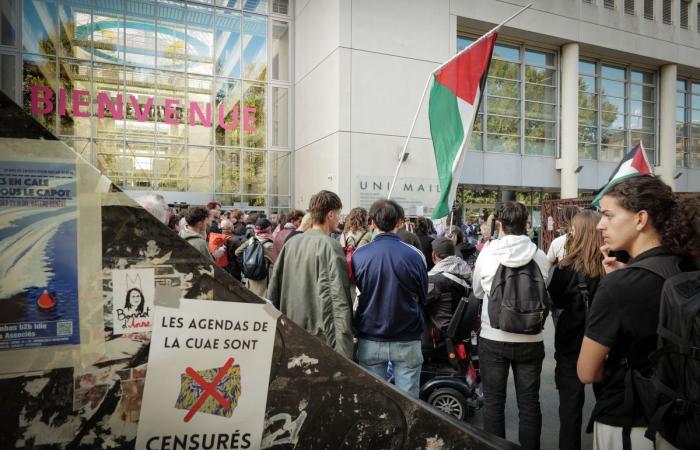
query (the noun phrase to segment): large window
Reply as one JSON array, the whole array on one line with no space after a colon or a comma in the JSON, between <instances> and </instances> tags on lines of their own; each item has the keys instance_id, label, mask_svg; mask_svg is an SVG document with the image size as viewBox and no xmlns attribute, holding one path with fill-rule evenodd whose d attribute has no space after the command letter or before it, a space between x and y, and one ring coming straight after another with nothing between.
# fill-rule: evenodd
<instances>
[{"instance_id":1,"label":"large window","mask_svg":"<svg viewBox=\"0 0 700 450\"><path fill-rule=\"evenodd\" d=\"M700 168L700 81L686 80L677 80L676 111L676 159L678 167Z\"/></svg>"},{"instance_id":2,"label":"large window","mask_svg":"<svg viewBox=\"0 0 700 450\"><path fill-rule=\"evenodd\" d=\"M656 73L624 66L585 60L580 60L579 65L579 155L580 159L598 159L602 161L619 161L629 148L641 141L644 146L651 161L655 161L656 134Z\"/></svg>"},{"instance_id":3,"label":"large window","mask_svg":"<svg viewBox=\"0 0 700 450\"><path fill-rule=\"evenodd\" d=\"M289 130L291 30L289 1L253 0L180 1L176 0L13 0L0 8L0 18L12 14L7 5L21 2L22 31L23 99L25 108L49 129L78 150L125 189L171 191L209 192L227 206L275 209L290 205L290 176L291 164ZM14 29L1 21L0 37L2 44L13 39ZM274 147L274 158L267 154Z\"/></svg>"},{"instance_id":4,"label":"large window","mask_svg":"<svg viewBox=\"0 0 700 450\"><path fill-rule=\"evenodd\" d=\"M473 128L470 142L468 146L470 150L532 155L556 156L557 105L556 64L556 53L500 43L495 46L485 92ZM475 42L473 38L458 36L458 51Z\"/></svg>"}]
</instances>

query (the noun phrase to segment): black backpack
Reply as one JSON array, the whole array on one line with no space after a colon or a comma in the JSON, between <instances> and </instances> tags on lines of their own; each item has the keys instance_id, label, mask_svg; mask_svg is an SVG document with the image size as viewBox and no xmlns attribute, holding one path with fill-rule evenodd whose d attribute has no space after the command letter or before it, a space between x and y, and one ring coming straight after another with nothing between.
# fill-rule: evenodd
<instances>
[{"instance_id":1,"label":"black backpack","mask_svg":"<svg viewBox=\"0 0 700 450\"><path fill-rule=\"evenodd\" d=\"M651 371L641 371L634 368L627 356L618 362L611 362L615 370L624 370L624 409L630 411L640 408L650 423L645 436L654 441L658 430L668 442L683 450L696 448L700 431L700 412L698 404L700 400L700 292L696 283L694 296L690 294L687 283L681 291L676 287L689 277L698 280L698 272L683 272L682 259L672 255L660 255L632 263L626 266L642 268L659 276L665 280L660 301L660 312L657 330L659 335L657 348L649 357L653 365ZM634 417L630 416L622 428L623 450L631 450L630 435ZM590 433L597 412L595 407L587 429Z\"/></svg>"},{"instance_id":2,"label":"black backpack","mask_svg":"<svg viewBox=\"0 0 700 450\"><path fill-rule=\"evenodd\" d=\"M549 312L551 302L544 279L536 262L532 259L528 264L515 268L507 267L500 264L494 276L488 299L488 310L491 327L508 332L522 334L537 334L541 332Z\"/></svg>"},{"instance_id":3,"label":"black backpack","mask_svg":"<svg viewBox=\"0 0 700 450\"><path fill-rule=\"evenodd\" d=\"M654 365L654 372L651 378L653 390L652 400L645 408L649 415L650 424L646 435L652 440L657 431L674 446L681 449L697 448L700 443L700 271L682 273L674 276L665 282L662 293L659 316L657 349L650 357Z\"/></svg>"},{"instance_id":4,"label":"black backpack","mask_svg":"<svg viewBox=\"0 0 700 450\"><path fill-rule=\"evenodd\" d=\"M243 258L242 271L246 278L252 280L262 280L268 277L268 260L264 254L264 244L272 241L268 240L261 241L256 238L251 238L251 243L243 250Z\"/></svg>"}]
</instances>

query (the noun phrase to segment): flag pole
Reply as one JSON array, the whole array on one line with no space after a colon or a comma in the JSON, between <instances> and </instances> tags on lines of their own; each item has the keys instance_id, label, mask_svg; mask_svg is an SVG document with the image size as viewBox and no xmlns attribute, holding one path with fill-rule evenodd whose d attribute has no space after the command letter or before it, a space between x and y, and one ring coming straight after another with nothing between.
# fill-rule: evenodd
<instances>
[{"instance_id":1,"label":"flag pole","mask_svg":"<svg viewBox=\"0 0 700 450\"><path fill-rule=\"evenodd\" d=\"M418 107L414 116L410 129L403 146L390 188L389 193L387 198L390 199L393 193L398 174L403 163L409 141L415 126L423 102L434 73L440 70L455 59L491 34L497 31L503 26L510 21L532 6L534 3L530 3L483 35L467 47L450 58L435 69L430 72L423 91L419 101Z\"/></svg>"}]
</instances>

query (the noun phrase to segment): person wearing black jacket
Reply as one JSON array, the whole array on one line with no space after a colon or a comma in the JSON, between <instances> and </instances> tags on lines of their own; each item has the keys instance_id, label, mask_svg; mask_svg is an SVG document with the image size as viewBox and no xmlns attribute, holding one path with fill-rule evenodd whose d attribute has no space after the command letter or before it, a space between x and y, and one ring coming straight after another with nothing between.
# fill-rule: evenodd
<instances>
[{"instance_id":1,"label":"person wearing black jacket","mask_svg":"<svg viewBox=\"0 0 700 450\"><path fill-rule=\"evenodd\" d=\"M555 308L562 310L556 323L555 334L555 381L559 396L559 418L560 422L559 443L560 450L581 450L581 439L582 411L585 398L584 386L577 377L576 366L584 334L587 314L591 300L604 273L602 262L603 258L599 251L602 241L601 235L595 228L601 217L596 211L585 210L578 213L571 222L573 230L567 240L564 257L560 260L552 273L548 290Z\"/></svg>"},{"instance_id":2,"label":"person wearing black jacket","mask_svg":"<svg viewBox=\"0 0 700 450\"><path fill-rule=\"evenodd\" d=\"M420 242L420 249L423 253L425 257L427 265L427 269L431 270L435 264L432 260L432 249L431 244L435 238L430 235L430 227L429 220L424 217L420 216L416 220L416 230L415 234Z\"/></svg>"},{"instance_id":3,"label":"person wearing black jacket","mask_svg":"<svg viewBox=\"0 0 700 450\"><path fill-rule=\"evenodd\" d=\"M226 219L222 221L221 227L224 234L230 234L230 237L226 239L225 243L229 264L225 269L239 281L242 281L242 269L238 260L235 254L236 249L246 240L246 230L245 225L241 222L237 222L236 224L232 224L230 220Z\"/></svg>"},{"instance_id":4,"label":"person wearing black jacket","mask_svg":"<svg viewBox=\"0 0 700 450\"><path fill-rule=\"evenodd\" d=\"M439 238L432 241L432 249L431 256L434 266L428 274L428 293L425 307L425 311L430 323L422 338L424 350L437 347L445 339L448 326L461 298L467 295L470 289L471 271L466 262L456 256L454 243L448 238Z\"/></svg>"}]
</instances>

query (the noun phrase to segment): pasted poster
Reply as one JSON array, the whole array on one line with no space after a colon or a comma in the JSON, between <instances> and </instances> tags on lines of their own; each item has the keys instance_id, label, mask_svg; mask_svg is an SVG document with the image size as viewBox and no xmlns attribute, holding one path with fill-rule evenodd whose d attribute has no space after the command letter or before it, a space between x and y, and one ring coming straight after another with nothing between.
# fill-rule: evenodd
<instances>
[{"instance_id":1,"label":"pasted poster","mask_svg":"<svg viewBox=\"0 0 700 450\"><path fill-rule=\"evenodd\" d=\"M137 333L151 330L155 291L155 271L152 267L147 269L126 269L122 270L116 269L112 271L113 298L112 302L113 316L113 334Z\"/></svg>"},{"instance_id":2,"label":"pasted poster","mask_svg":"<svg viewBox=\"0 0 700 450\"><path fill-rule=\"evenodd\" d=\"M261 443L276 325L276 319L268 305L182 299L179 309L156 306L146 379L137 436L136 448L155 450L180 446L186 448L259 449Z\"/></svg>"},{"instance_id":3,"label":"pasted poster","mask_svg":"<svg viewBox=\"0 0 700 450\"><path fill-rule=\"evenodd\" d=\"M0 261L0 350L16 350L33 347L80 343L77 255L77 205L75 164L23 161L0 161Z\"/></svg>"}]
</instances>

